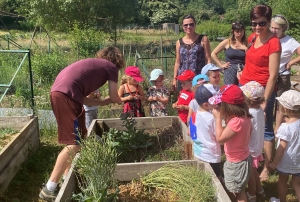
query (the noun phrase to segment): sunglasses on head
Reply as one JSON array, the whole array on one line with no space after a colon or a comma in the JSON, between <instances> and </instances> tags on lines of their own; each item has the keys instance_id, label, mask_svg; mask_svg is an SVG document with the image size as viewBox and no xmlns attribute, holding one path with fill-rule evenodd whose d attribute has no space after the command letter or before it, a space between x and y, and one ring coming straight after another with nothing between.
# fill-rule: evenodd
<instances>
[{"instance_id":1,"label":"sunglasses on head","mask_svg":"<svg viewBox=\"0 0 300 202\"><path fill-rule=\"evenodd\" d=\"M191 23L187 24L183 24L183 27L186 28L189 26L192 27L194 27L194 23Z\"/></svg>"},{"instance_id":2,"label":"sunglasses on head","mask_svg":"<svg viewBox=\"0 0 300 202\"><path fill-rule=\"evenodd\" d=\"M287 22L286 18L282 15L274 15L273 18L277 18L277 17L282 19Z\"/></svg>"},{"instance_id":3,"label":"sunglasses on head","mask_svg":"<svg viewBox=\"0 0 300 202\"><path fill-rule=\"evenodd\" d=\"M258 25L261 27L266 26L267 22L251 22L251 26L254 27L256 27Z\"/></svg>"}]
</instances>

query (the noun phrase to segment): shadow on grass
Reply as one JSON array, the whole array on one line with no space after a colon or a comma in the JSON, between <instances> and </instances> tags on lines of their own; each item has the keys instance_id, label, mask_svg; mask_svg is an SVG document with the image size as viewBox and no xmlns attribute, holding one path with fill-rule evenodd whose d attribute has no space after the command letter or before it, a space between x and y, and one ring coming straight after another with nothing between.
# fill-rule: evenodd
<instances>
[{"instance_id":1,"label":"shadow on grass","mask_svg":"<svg viewBox=\"0 0 300 202\"><path fill-rule=\"evenodd\" d=\"M32 154L26 161L22 166L19 171L10 184L6 190L0 197L0 202L35 202L39 201L38 196L43 183L45 183L51 173L58 154L61 150L62 146L55 144L56 136L51 137L41 137L41 141L40 146L36 153Z\"/></svg>"}]
</instances>

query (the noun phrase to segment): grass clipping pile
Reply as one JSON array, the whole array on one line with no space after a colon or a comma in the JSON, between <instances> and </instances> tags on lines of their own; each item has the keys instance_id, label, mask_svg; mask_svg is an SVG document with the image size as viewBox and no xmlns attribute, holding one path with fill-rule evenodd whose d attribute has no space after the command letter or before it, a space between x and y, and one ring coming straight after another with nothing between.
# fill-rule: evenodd
<instances>
[{"instance_id":1,"label":"grass clipping pile","mask_svg":"<svg viewBox=\"0 0 300 202\"><path fill-rule=\"evenodd\" d=\"M73 199L77 201L111 201L136 202L175 201L180 201L185 202L189 201L200 202L209 202L216 201L214 188L213 188L210 174L198 169L193 165L171 164L167 164L159 169L147 175L142 177L138 180L134 180L126 184L117 182L114 176L118 155L112 142L108 139L102 139L100 140L94 137L89 137L81 142L81 146L80 157L76 159L77 176L79 187L81 192L73 195Z\"/></svg>"},{"instance_id":2,"label":"grass clipping pile","mask_svg":"<svg viewBox=\"0 0 300 202\"><path fill-rule=\"evenodd\" d=\"M119 185L120 192L118 201L121 202L149 202L181 201L184 202L190 201L199 202L211 202L216 201L214 188L212 187L210 174L198 169L192 165L172 164L166 164L166 165L144 177L139 180L133 180L132 182L125 185Z\"/></svg>"}]
</instances>

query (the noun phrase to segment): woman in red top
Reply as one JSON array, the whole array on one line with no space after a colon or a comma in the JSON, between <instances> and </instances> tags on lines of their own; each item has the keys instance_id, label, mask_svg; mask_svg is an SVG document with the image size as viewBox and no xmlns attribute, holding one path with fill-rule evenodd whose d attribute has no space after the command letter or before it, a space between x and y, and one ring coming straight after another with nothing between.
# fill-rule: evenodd
<instances>
[{"instance_id":1,"label":"woman in red top","mask_svg":"<svg viewBox=\"0 0 300 202\"><path fill-rule=\"evenodd\" d=\"M257 5L250 11L251 24L253 32L255 32L248 37L249 47L246 55L245 66L240 77L239 84L244 85L250 81L256 81L266 88L264 95L266 101L261 106L265 112L266 118L264 141L265 161L264 168L260 176L261 180L267 180L269 170L268 166L272 157L274 142L273 115L273 111L275 99L274 87L278 77L279 68L281 51L281 47L280 40L274 36L274 34L269 30L272 14L272 9L266 5Z\"/></svg>"}]
</instances>

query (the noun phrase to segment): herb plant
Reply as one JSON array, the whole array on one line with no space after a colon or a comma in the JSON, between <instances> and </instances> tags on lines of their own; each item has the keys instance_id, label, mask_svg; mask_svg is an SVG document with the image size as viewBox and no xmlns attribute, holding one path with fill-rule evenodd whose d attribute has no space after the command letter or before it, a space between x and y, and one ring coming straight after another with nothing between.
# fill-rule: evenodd
<instances>
[{"instance_id":1,"label":"herb plant","mask_svg":"<svg viewBox=\"0 0 300 202\"><path fill-rule=\"evenodd\" d=\"M76 201L85 202L111 202L116 201L118 192L118 188L116 188L114 192L108 192L109 189L115 186L114 178L114 174L117 162L117 153L110 140L103 138L99 141L95 136L90 136L86 140L82 140L81 147L80 156L75 162L77 170L77 174L78 182L81 193L72 196Z\"/></svg>"},{"instance_id":2,"label":"herb plant","mask_svg":"<svg viewBox=\"0 0 300 202\"><path fill-rule=\"evenodd\" d=\"M149 134L145 133L144 129L139 130L135 127L137 123L135 119L126 115L122 117L123 121L123 125L121 125L125 128L123 131L112 128L107 132L103 134L103 136L110 140L115 148L119 155L119 161L121 162L125 162L140 161L139 156L141 150L145 150L153 144L153 143Z\"/></svg>"}]
</instances>

